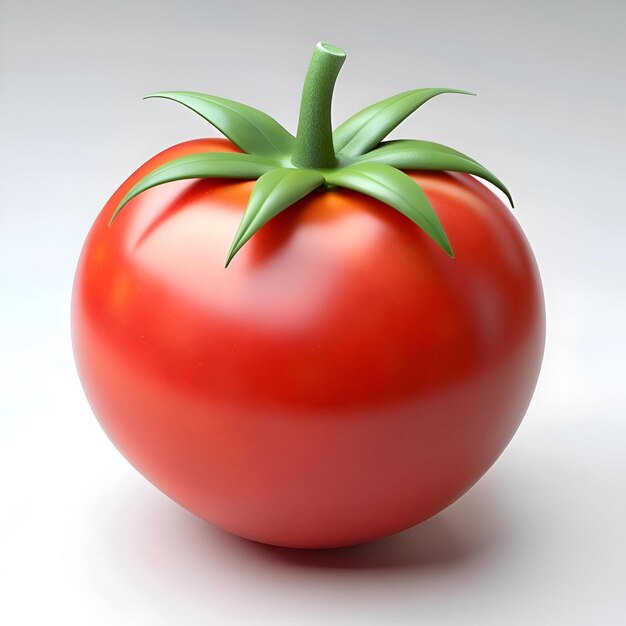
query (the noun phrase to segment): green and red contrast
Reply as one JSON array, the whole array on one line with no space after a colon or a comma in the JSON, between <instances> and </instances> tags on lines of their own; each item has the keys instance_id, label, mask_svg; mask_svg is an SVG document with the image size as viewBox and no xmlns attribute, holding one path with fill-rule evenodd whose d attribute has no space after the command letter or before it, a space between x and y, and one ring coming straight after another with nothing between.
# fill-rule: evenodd
<instances>
[{"instance_id":1,"label":"green and red contrast","mask_svg":"<svg viewBox=\"0 0 626 626\"><path fill-rule=\"evenodd\" d=\"M165 98L182 104L200 115L226 136L242 153L210 152L190 155L171 160L148 174L133 186L120 202L111 218L111 223L128 201L149 188L176 180L206 178L258 179L229 252L226 265L249 239L268 221L302 198L320 188L344 187L375 198L398 210L426 232L448 255L453 256L452 247L433 208L420 185L400 170L443 170L469 173L485 179L503 191L513 204L510 193L498 178L470 157L443 145L427 141L413 140L383 141L390 132L423 104L435 96L447 93L474 95L466 91L442 88L416 89L398 94L363 109L332 131L331 122L331 103L335 82L345 59L344 51L321 41L316 46L304 84L297 135L293 136L273 118L253 107L215 96L193 92L164 92L152 94L146 98Z\"/></svg>"},{"instance_id":2,"label":"green and red contrast","mask_svg":"<svg viewBox=\"0 0 626 626\"><path fill-rule=\"evenodd\" d=\"M299 124L295 137L265 113L229 100L193 92L164 92L151 96L172 99L199 113L228 138L200 138L172 146L147 161L116 190L97 217L83 246L72 293L72 339L78 371L90 405L108 436L131 463L158 488L198 516L237 535L271 544L306 548L342 546L371 540L405 529L441 511L473 485L501 454L520 424L532 396L542 360L545 326L542 287L532 252L509 207L476 176L511 194L495 176L466 155L430 141L384 141L394 128L429 99L444 93L467 93L449 89L416 89L371 105L331 131L331 95L345 54L334 46L319 43L304 84Z\"/></svg>"}]
</instances>

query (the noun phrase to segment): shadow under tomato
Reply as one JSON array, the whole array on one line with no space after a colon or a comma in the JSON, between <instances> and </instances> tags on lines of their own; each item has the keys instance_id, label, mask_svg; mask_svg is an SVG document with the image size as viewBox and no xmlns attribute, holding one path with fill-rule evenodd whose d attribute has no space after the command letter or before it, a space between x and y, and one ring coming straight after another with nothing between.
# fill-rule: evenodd
<instances>
[{"instance_id":1,"label":"shadow under tomato","mask_svg":"<svg viewBox=\"0 0 626 626\"><path fill-rule=\"evenodd\" d=\"M454 505L431 519L400 533L365 544L341 548L310 550L284 548L249 542L250 550L260 552L265 559L304 567L338 569L397 569L401 568L420 569L435 567L454 567L496 547L503 534L503 528L495 507L486 505L484 493L468 494Z\"/></svg>"},{"instance_id":2,"label":"shadow under tomato","mask_svg":"<svg viewBox=\"0 0 626 626\"><path fill-rule=\"evenodd\" d=\"M455 568L496 549L506 533L506 525L495 501L497 497L481 483L454 504L433 518L400 533L368 543L344 548L306 550L266 545L240 538L218 529L187 512L155 490L144 487L142 493L134 497L122 498L117 507L109 510L109 527L114 534L108 538L119 548L127 545L131 559L135 553L144 564L148 560L174 557L184 570L194 562L194 567L202 567L202 563L224 562L273 567L356 570L376 570L380 569L419 570ZM141 556L137 554L137 548L145 544L146 549ZM192 555L190 560L184 560L184 555Z\"/></svg>"},{"instance_id":3,"label":"shadow under tomato","mask_svg":"<svg viewBox=\"0 0 626 626\"><path fill-rule=\"evenodd\" d=\"M300 623L303 611L313 620L305 623L345 623L350 620L331 622L337 614L353 614L356 606L365 616L387 615L400 604L418 606L434 597L447 598L462 586L471 586L485 559L507 545L506 536L512 528L502 518L497 503L498 497L484 484L479 485L455 504L434 518L399 534L367 544L346 548L323 550L302 550L271 547L239 538L217 529L189 513L138 479L134 481L127 479L98 498L92 514L90 535L83 549L87 566L86 576L102 596L102 602L124 605L132 598L132 603L157 623L178 623L182 613L196 623L215 623L215 616L230 617L238 623Z\"/></svg>"}]
</instances>

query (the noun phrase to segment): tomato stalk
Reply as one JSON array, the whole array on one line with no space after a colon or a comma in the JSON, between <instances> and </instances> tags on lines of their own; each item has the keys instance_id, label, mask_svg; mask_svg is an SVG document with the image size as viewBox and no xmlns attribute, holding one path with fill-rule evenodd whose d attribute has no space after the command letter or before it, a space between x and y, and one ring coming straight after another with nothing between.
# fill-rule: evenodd
<instances>
[{"instance_id":1,"label":"tomato stalk","mask_svg":"<svg viewBox=\"0 0 626 626\"><path fill-rule=\"evenodd\" d=\"M331 120L331 105L334 86L340 70L345 60L345 54L340 48L321 42L316 45L308 70L303 87L295 147L292 157L292 162L296 167L316 169L334 168L337 163L333 144Z\"/></svg>"}]
</instances>

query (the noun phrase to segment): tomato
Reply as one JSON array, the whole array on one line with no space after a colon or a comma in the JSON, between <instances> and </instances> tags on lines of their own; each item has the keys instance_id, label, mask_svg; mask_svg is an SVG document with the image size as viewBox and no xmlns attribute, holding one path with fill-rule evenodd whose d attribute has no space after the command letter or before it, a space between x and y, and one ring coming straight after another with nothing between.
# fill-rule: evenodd
<instances>
[{"instance_id":1,"label":"tomato","mask_svg":"<svg viewBox=\"0 0 626 626\"><path fill-rule=\"evenodd\" d=\"M543 352L545 327L542 288L532 252L512 214L488 188L466 173L409 171L431 202L453 246L455 258L451 259L422 231L384 203L346 189L314 192L267 223L241 250L226 270L223 262L255 182L224 180L184 180L155 187L136 197L111 228L106 224L121 198L145 175L170 159L201 152L237 152L226 140L202 139L176 145L151 159L123 184L100 213L85 242L75 278L72 307L72 336L78 371L94 413L116 447L154 485L190 511L233 534L269 544L309 548L353 545L405 529L439 512L469 489L497 459L519 426L535 387Z\"/></svg>"}]
</instances>

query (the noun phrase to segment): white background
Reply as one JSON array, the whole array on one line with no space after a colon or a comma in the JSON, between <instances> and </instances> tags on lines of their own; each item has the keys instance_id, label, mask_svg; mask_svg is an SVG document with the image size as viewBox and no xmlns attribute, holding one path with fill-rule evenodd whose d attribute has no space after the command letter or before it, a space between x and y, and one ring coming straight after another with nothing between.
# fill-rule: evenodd
<instances>
[{"instance_id":1,"label":"white background","mask_svg":"<svg viewBox=\"0 0 626 626\"><path fill-rule=\"evenodd\" d=\"M0 0L0 622L12 625L353 624L603 624L626 624L625 574L626 470L624 287L626 209L624 185L626 6L623 1L449 2L193 2L105 2ZM185 89L211 92L256 105L295 129L301 84L314 43L321 38L341 46L349 54L336 91L335 121L384 96L418 86L449 86L479 91L479 99L442 95L404 124L398 135L439 141L469 153L498 174L515 194L517 216L535 250L546 290L548 336L544 366L534 401L514 441L484 479L452 507L417 528L370 545L328 552L302 552L269 548L243 541L211 528L162 496L126 463L102 433L85 400L73 366L69 335L69 303L73 273L84 236L97 212L118 184L139 164L168 145L214 132L202 119L170 103L140 100L155 90Z\"/></svg>"}]
</instances>

